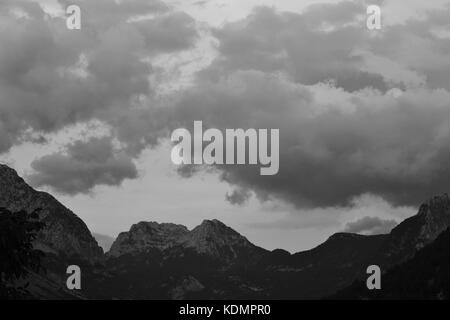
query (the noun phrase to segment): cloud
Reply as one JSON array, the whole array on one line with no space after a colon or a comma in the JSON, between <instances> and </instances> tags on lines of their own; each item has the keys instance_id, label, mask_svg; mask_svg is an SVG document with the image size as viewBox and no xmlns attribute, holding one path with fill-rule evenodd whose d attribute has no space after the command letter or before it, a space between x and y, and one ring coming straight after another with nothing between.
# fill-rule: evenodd
<instances>
[{"instance_id":1,"label":"cloud","mask_svg":"<svg viewBox=\"0 0 450 320\"><path fill-rule=\"evenodd\" d=\"M335 231L342 228L343 221L347 228L347 222L360 221L362 217L376 217L383 221L392 221L396 220L401 221L417 213L417 209L406 207L394 207L380 197L366 194L353 199L350 207L334 207L303 209L299 209L286 202L272 201L264 203L261 207L263 211L271 214L271 218L261 219L257 222L248 223L247 225L252 228L263 229L296 230L316 230L333 229Z\"/></svg>"},{"instance_id":2,"label":"cloud","mask_svg":"<svg viewBox=\"0 0 450 320\"><path fill-rule=\"evenodd\" d=\"M111 127L112 137L121 141L124 163L138 156L142 150L168 137L171 130L181 126L191 127L194 120L203 120L204 127L231 128L280 128L280 170L278 175L261 177L256 166L217 166L221 179L237 187L251 190L262 200L274 198L283 199L299 207L321 208L351 206L353 198L365 194L377 195L395 205L416 205L431 195L447 191L448 186L450 151L450 108L449 39L434 31L448 27L449 6L423 13L422 18L383 27L382 31L373 33L365 28L365 6L363 2L345 1L335 4L316 4L299 13L279 12L273 8L258 8L248 17L212 30L217 42L217 58L206 68L197 74L194 83L183 91L161 98L149 80L155 73L151 60L157 55L178 53L194 46L198 35L194 21L185 14L176 12L157 0L102 1L70 1L81 6L86 18L80 33L66 30L64 18L47 18L39 6L22 1L6 1L1 4L0 39L0 153L22 141L27 130L51 134L72 124L98 119ZM71 192L85 192L103 179L95 179L78 187L60 187ZM56 166L70 162L67 154L53 154L48 159ZM41 160L34 164L38 171L50 174L50 166ZM19 7L27 14L20 19L8 9ZM64 183L51 175L50 183L60 186ZM185 168L179 171L188 176L197 171ZM240 201L235 193L228 197Z\"/></svg>"},{"instance_id":3,"label":"cloud","mask_svg":"<svg viewBox=\"0 0 450 320\"><path fill-rule=\"evenodd\" d=\"M344 232L364 234L369 235L384 234L388 234L398 223L394 220L384 220L377 217L371 217L367 216L355 221L347 223L344 229Z\"/></svg>"},{"instance_id":4,"label":"cloud","mask_svg":"<svg viewBox=\"0 0 450 320\"><path fill-rule=\"evenodd\" d=\"M253 14L244 20L229 24L214 33L220 42L219 48L220 56L217 60L215 66L209 72L209 76L237 70L258 70L268 72L285 72L296 82L307 84L313 84L332 79L341 87L349 91L354 91L370 86L385 91L388 86L382 75L377 72L364 70L364 60L362 56L352 53L352 50L367 46L370 40L364 27L365 19L365 7L363 2L351 2L346 1L336 4L318 4L308 7L303 14L285 13L279 13L271 8L262 7L255 10Z\"/></svg>"},{"instance_id":5,"label":"cloud","mask_svg":"<svg viewBox=\"0 0 450 320\"><path fill-rule=\"evenodd\" d=\"M293 81L304 84L313 84L331 79L340 87L348 91L353 91L371 86L384 92L393 87L406 87L422 85L425 80L433 88L449 88L449 75L443 71L447 69L450 63L446 58L450 52L449 40L440 38L434 29L448 29L448 20L442 17L450 15L450 4L439 9L423 10L424 19L409 19L406 23L384 26L379 33L366 30L366 4L362 1L343 1L335 4L317 4L307 7L301 14L286 12L279 12L272 8L262 7L255 10L252 15L242 20L227 24L222 28L215 29L214 34L219 41L219 56L214 66L204 74L210 77L239 70L257 70L267 72L282 72L288 74ZM410 50L412 44L415 50Z\"/></svg>"},{"instance_id":6,"label":"cloud","mask_svg":"<svg viewBox=\"0 0 450 320\"><path fill-rule=\"evenodd\" d=\"M251 194L250 190L243 188L238 188L229 193L226 194L226 200L232 204L237 205L243 205L248 202L251 196Z\"/></svg>"},{"instance_id":7,"label":"cloud","mask_svg":"<svg viewBox=\"0 0 450 320\"><path fill-rule=\"evenodd\" d=\"M443 58L450 53L448 43L431 35L430 29L444 22L432 18L435 13L426 13L426 20L410 20L404 25L388 27L377 35L370 34L364 27L365 20L360 18L362 8L360 4L345 2L333 5L319 5L301 14L278 12L271 8L258 8L251 16L215 30L215 35L219 41L217 60L199 74L194 86L179 94L168 121L169 125L191 127L194 120L202 120L205 127L228 128L280 128L280 170L277 175L261 177L256 168L249 166L218 166L223 181L253 190L260 199L281 198L303 208L352 206L352 198L365 194L378 195L395 206L416 206L431 195L446 192L448 188L450 123L448 82L442 78L438 81L439 65L444 71L449 60ZM417 45L413 51L402 39L404 35ZM436 58L436 69L427 56L431 51Z\"/></svg>"},{"instance_id":8,"label":"cloud","mask_svg":"<svg viewBox=\"0 0 450 320\"><path fill-rule=\"evenodd\" d=\"M173 115L177 124L190 128L194 120L202 120L205 127L228 128L280 128L280 172L274 176L260 176L256 166L218 166L222 173L221 178L229 183L251 188L263 199L269 197L280 197L302 207L348 206L354 197L367 193L381 196L395 205L417 205L430 195L444 192L448 186L448 171L450 128L450 110L447 104L450 98L450 93L445 90L416 89L403 92L401 96L370 90L349 93L331 85L307 86L292 83L286 79L255 71L238 71L215 82L204 82L181 96Z\"/></svg>"},{"instance_id":9,"label":"cloud","mask_svg":"<svg viewBox=\"0 0 450 320\"><path fill-rule=\"evenodd\" d=\"M136 23L143 34L148 47L158 53L174 52L183 50L192 47L198 35L197 34L194 19L185 13L179 12L175 12L170 14L159 17L153 19L143 20Z\"/></svg>"},{"instance_id":10,"label":"cloud","mask_svg":"<svg viewBox=\"0 0 450 320\"><path fill-rule=\"evenodd\" d=\"M77 141L67 146L66 151L47 155L33 161L31 165L35 172L27 176L27 180L35 187L48 186L60 193L73 195L80 193L90 193L96 185L108 185L110 186L119 185L126 179L132 179L136 178L138 174L134 162L130 157L114 148L113 142L107 137L101 138L92 138L87 141Z\"/></svg>"},{"instance_id":11,"label":"cloud","mask_svg":"<svg viewBox=\"0 0 450 320\"><path fill-rule=\"evenodd\" d=\"M183 13L174 11L158 0L129 0L117 2L108 0L90 1L60 1L64 9L67 4L79 4L82 14L82 29L74 31L66 28L64 17L47 15L37 3L21 0L14 1L6 0L0 3L0 130L0 153L6 152L14 145L26 140L24 133L29 130L51 134L71 125L96 119L114 125L124 112L132 114L140 100L152 97L154 93L149 79L154 73L151 61L159 54L169 54L191 48L197 40L197 30L193 19Z\"/></svg>"}]
</instances>

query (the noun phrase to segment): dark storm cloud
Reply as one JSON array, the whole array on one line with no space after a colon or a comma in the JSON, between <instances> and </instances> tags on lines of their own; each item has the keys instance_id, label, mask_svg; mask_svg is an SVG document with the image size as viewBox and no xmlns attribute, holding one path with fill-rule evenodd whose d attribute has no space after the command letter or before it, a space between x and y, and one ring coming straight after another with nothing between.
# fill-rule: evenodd
<instances>
[{"instance_id":1,"label":"dark storm cloud","mask_svg":"<svg viewBox=\"0 0 450 320\"><path fill-rule=\"evenodd\" d=\"M363 194L379 195L394 205L417 205L430 196L447 191L450 181L450 121L450 95L446 79L437 80L441 70L448 70L449 39L441 39L432 34L432 29L445 22L431 19L434 13L425 14L425 19L407 21L404 25L387 27L375 36L365 28L365 7L358 2L345 2L334 5L317 5L301 14L281 13L269 8L260 8L244 20L228 24L214 32L219 41L218 56L211 66L201 72L194 87L181 94L172 114L171 123L188 127L196 120L203 120L204 127L231 128L280 128L280 170L277 175L260 177L258 169L250 166L220 166L222 179L232 184L252 189L260 199L282 198L300 207L324 207L351 206L352 199ZM437 59L433 62L429 61L428 54ZM414 48L406 44L408 40L415 44Z\"/></svg>"},{"instance_id":2,"label":"dark storm cloud","mask_svg":"<svg viewBox=\"0 0 450 320\"><path fill-rule=\"evenodd\" d=\"M132 113L133 102L143 96L150 96L154 93L149 81L153 71L150 61L156 54L177 52L194 46L197 36L195 24L191 18L184 14L171 11L167 6L158 0L96 1L61 1L64 9L66 4L79 4L82 11L82 29L75 31L67 30L64 18L47 16L38 4L20 0L16 1L5 0L0 3L0 129L0 153L8 151L10 147L24 139L24 133L28 130L45 133L55 132L69 125L96 119L106 122L115 121L125 112ZM148 19L132 20L136 15L152 16Z\"/></svg>"},{"instance_id":3,"label":"dark storm cloud","mask_svg":"<svg viewBox=\"0 0 450 320\"><path fill-rule=\"evenodd\" d=\"M301 13L281 13L272 8L258 8L248 17L212 31L218 42L217 57L210 66L200 72L191 87L171 95L162 108L156 104L157 96L148 79L154 72L148 60L160 53L171 53L192 47L197 37L194 21L183 13L177 13L158 1L137 0L116 2L104 0L98 1L76 1L87 15L80 32L67 31L64 19L46 18L38 6L19 1L4 1L0 5L0 152L7 150L21 139L26 130L54 132L71 124L97 119L107 123L130 157L136 157L143 149L168 137L171 130L183 126L191 128L194 120L203 120L204 127L231 128L280 128L280 172L274 176L260 176L258 167L236 166L219 166L220 178L239 188L251 189L261 199L282 198L300 207L333 207L350 205L353 198L366 193L378 195L396 205L415 205L431 195L448 191L450 172L450 92L450 38L441 36L437 30L447 28L450 7L423 14L423 19L409 20L403 24L383 27L382 31L372 32L366 29L365 3L358 1L315 5ZM33 164L41 184L51 184L72 193L91 189L97 183L105 183L105 177L65 186L64 181L49 173L58 172L64 177L65 170L53 169L41 159ZM44 161L63 168L75 158L69 145L67 154L50 155ZM113 175L112 184L119 182L121 176L134 176L122 173L122 167L131 168L129 158L121 159L117 176ZM19 19L6 9L21 6L29 16ZM189 177L195 170L183 168L179 171ZM153 17L149 20L133 19L136 15ZM139 102L143 96L149 103L144 106ZM108 157L115 165L117 157Z\"/></svg>"},{"instance_id":4,"label":"dark storm cloud","mask_svg":"<svg viewBox=\"0 0 450 320\"><path fill-rule=\"evenodd\" d=\"M221 74L238 70L258 70L268 72L282 72L288 74L293 81L305 84L312 84L331 79L339 86L350 92L370 86L383 91L393 87L404 87L421 83L416 77L423 76L433 88L450 88L449 62L450 46L450 39L440 37L436 30L448 30L449 22L450 5L443 9L424 12L425 19L409 20L402 25L384 26L381 31L369 31L366 27L366 12L367 4L362 1L346 1L335 4L317 4L309 7L302 14L290 13L280 13L271 8L258 8L246 19L226 25L213 31L219 42L219 56L213 67L203 74L208 77L214 78Z\"/></svg>"},{"instance_id":5,"label":"dark storm cloud","mask_svg":"<svg viewBox=\"0 0 450 320\"><path fill-rule=\"evenodd\" d=\"M197 35L195 28L195 20L185 13L178 12L148 20L144 20L136 23L142 32L148 47L153 48L156 53L163 52L168 52L182 50L191 47L196 39Z\"/></svg>"},{"instance_id":6,"label":"dark storm cloud","mask_svg":"<svg viewBox=\"0 0 450 320\"><path fill-rule=\"evenodd\" d=\"M60 193L69 194L87 193L91 192L96 185L108 185L112 186L121 184L123 180L136 178L138 174L135 165L130 157L114 148L111 138L93 138L87 141L77 141L67 146L66 152L61 152L48 155L33 161L31 165L35 172L27 177L28 181L34 186L39 187L44 186L48 186Z\"/></svg>"},{"instance_id":7,"label":"dark storm cloud","mask_svg":"<svg viewBox=\"0 0 450 320\"><path fill-rule=\"evenodd\" d=\"M279 13L269 8L257 8L252 15L245 20L230 24L221 29L215 30L215 35L220 41L219 50L221 54L216 63L206 74L212 76L218 73L229 72L237 70L250 70L254 69L268 72L283 71L290 75L294 81L306 84L311 84L332 79L341 87L349 91L354 91L369 86L385 91L388 86L380 74L369 72L362 69L363 61L362 57L352 53L353 49L366 46L369 40L365 24L365 14L366 7L363 2L345 2L337 4L319 4L311 6L304 14L284 13Z\"/></svg>"},{"instance_id":8,"label":"dark storm cloud","mask_svg":"<svg viewBox=\"0 0 450 320\"><path fill-rule=\"evenodd\" d=\"M369 235L384 234L388 234L398 223L394 220L384 220L380 218L376 217L371 217L367 216L355 221L347 223L344 229L344 232L363 234Z\"/></svg>"},{"instance_id":9,"label":"dark storm cloud","mask_svg":"<svg viewBox=\"0 0 450 320\"><path fill-rule=\"evenodd\" d=\"M262 199L281 197L301 207L348 206L354 197L367 193L379 195L396 205L416 205L432 194L437 194L446 191L449 185L450 135L450 108L448 104L450 94L444 90L431 91L423 89L406 92L400 97L369 90L350 94L336 88L324 86L320 88L297 85L264 73L247 71L236 73L214 84L205 83L181 97L175 115L179 122L188 128L194 120L203 120L205 126L221 128L280 128L280 172L274 176L260 176L258 168L249 166L220 166L222 179L230 183L252 188ZM325 90L330 97L331 102L323 102L315 93Z\"/></svg>"}]
</instances>

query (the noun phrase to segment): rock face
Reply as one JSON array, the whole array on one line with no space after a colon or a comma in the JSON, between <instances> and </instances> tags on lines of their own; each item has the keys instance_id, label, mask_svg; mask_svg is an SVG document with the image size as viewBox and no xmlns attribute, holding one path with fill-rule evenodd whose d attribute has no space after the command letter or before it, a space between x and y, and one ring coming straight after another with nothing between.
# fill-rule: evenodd
<instances>
[{"instance_id":1,"label":"rock face","mask_svg":"<svg viewBox=\"0 0 450 320\"><path fill-rule=\"evenodd\" d=\"M252 244L244 237L218 220L206 220L190 231L180 225L149 223L143 222L133 226L129 232L122 233L112 247L110 264L114 266L120 265L119 273L115 276L128 286L133 281L134 291L151 293L161 290L162 297L175 298L239 298L306 299L325 297L346 287L359 278L366 276L366 267L373 264L380 265L384 271L412 258L414 254L434 241L450 224L450 200L446 194L432 199L421 206L418 214L406 220L393 229L390 234L369 236L346 233L337 233L331 236L324 243L313 249L293 254L282 250L267 251ZM142 277L155 285L150 289L141 287ZM153 273L161 275L157 278L149 278L146 272L152 267ZM118 291L118 295L128 287L124 286ZM126 298L133 297L131 292Z\"/></svg>"},{"instance_id":2,"label":"rock face","mask_svg":"<svg viewBox=\"0 0 450 320\"><path fill-rule=\"evenodd\" d=\"M36 244L40 249L67 256L77 256L90 261L96 260L102 257L103 251L98 245L85 224L80 218L50 195L44 192L39 192L30 187L22 178L17 175L16 171L5 165L0 164L0 207L4 207L13 212L23 210L30 213L37 209L40 209L39 216L41 220L45 224L45 228L39 235L37 239Z\"/></svg>"},{"instance_id":3,"label":"rock face","mask_svg":"<svg viewBox=\"0 0 450 320\"><path fill-rule=\"evenodd\" d=\"M276 290L270 294L272 299L317 299L329 295L346 286L363 274L367 266L374 263L374 259L388 235L374 235L368 236L346 233L336 233L328 238L324 243L310 250L296 253L291 255L278 251L267 256L271 259L266 264L266 270L272 271L270 276L274 278Z\"/></svg>"},{"instance_id":4,"label":"rock face","mask_svg":"<svg viewBox=\"0 0 450 320\"><path fill-rule=\"evenodd\" d=\"M169 292L170 296L171 299L178 300L185 299L187 294L194 292L194 293L197 292L201 291L206 288L195 278L191 276L187 276L186 278L183 278L178 281Z\"/></svg>"},{"instance_id":5,"label":"rock face","mask_svg":"<svg viewBox=\"0 0 450 320\"><path fill-rule=\"evenodd\" d=\"M39 216L46 226L37 239L36 245L57 255L48 255L54 264L54 280L36 275L32 280L36 282L35 288L47 288L43 295L49 297L52 291L64 288L65 265L64 256L79 256L91 262L106 258L99 264L86 263L83 269L85 279L83 293L87 297L109 299L298 299L324 298L347 287L356 280L363 279L368 265L376 264L381 266L391 284L389 297L401 295L406 289L400 287L411 281L417 281L415 288L432 287L432 291L423 292L423 296L437 298L450 296L449 280L446 272L449 268L448 247L450 220L450 198L446 194L431 199L422 205L416 215L402 222L387 235L366 236L347 233L336 233L316 248L294 254L281 250L268 251L254 245L236 231L217 220L206 220L190 231L184 226L170 223L142 222L133 225L129 231L120 234L105 257L83 221L49 194L37 191L29 186L9 167L0 164L0 206L12 211L24 210L28 212L41 209Z\"/></svg>"},{"instance_id":6,"label":"rock face","mask_svg":"<svg viewBox=\"0 0 450 320\"><path fill-rule=\"evenodd\" d=\"M450 226L450 200L449 195L445 194L440 196L436 196L420 206L418 214L405 220L392 230L381 251L381 253L390 265L402 262L412 257L416 252L435 240L436 238Z\"/></svg>"},{"instance_id":7,"label":"rock face","mask_svg":"<svg viewBox=\"0 0 450 320\"><path fill-rule=\"evenodd\" d=\"M417 300L446 300L450 299L450 274L448 271L450 268L450 228L442 233L432 242L416 253L413 258L397 265L386 272L382 277L382 290L367 290L365 281L359 281L333 295L329 298L336 299L356 300L358 299L367 300L371 299L394 300L406 299Z\"/></svg>"},{"instance_id":8,"label":"rock face","mask_svg":"<svg viewBox=\"0 0 450 320\"><path fill-rule=\"evenodd\" d=\"M198 253L207 255L219 259L227 261L240 260L244 259L250 255L260 253L264 250L254 245L236 231L217 220L204 220L202 224L193 229L188 235L182 245L188 248L193 248Z\"/></svg>"},{"instance_id":9,"label":"rock face","mask_svg":"<svg viewBox=\"0 0 450 320\"><path fill-rule=\"evenodd\" d=\"M164 250L177 244L183 241L184 238L189 232L185 226L168 223L159 224L155 222L141 222L132 226L129 232L121 232L112 245L108 255L116 257L129 253L138 252L146 249L153 248Z\"/></svg>"},{"instance_id":10,"label":"rock face","mask_svg":"<svg viewBox=\"0 0 450 320\"><path fill-rule=\"evenodd\" d=\"M121 233L113 244L108 254L110 257L118 257L128 253L132 254L141 252L150 249L157 249L161 251L174 248L178 250L189 249L214 259L221 260L225 262L231 262L235 260L247 258L249 254L266 252L264 250L251 244L247 239L228 226L217 220L205 220L190 232L185 226L167 223L145 222L141 222L132 226L130 231Z\"/></svg>"},{"instance_id":11,"label":"rock face","mask_svg":"<svg viewBox=\"0 0 450 320\"><path fill-rule=\"evenodd\" d=\"M107 254L106 264L111 281L108 285L113 297L123 299L199 299L259 297L259 292L254 296L254 288L259 288L259 284L247 278L246 274L251 273L250 268L258 268L257 264L268 251L254 245L236 231L217 220L204 220L200 225L189 231L185 226L165 223L159 224L155 222L141 222L132 226L129 231L120 234ZM101 287L104 283L100 283L95 287Z\"/></svg>"}]
</instances>

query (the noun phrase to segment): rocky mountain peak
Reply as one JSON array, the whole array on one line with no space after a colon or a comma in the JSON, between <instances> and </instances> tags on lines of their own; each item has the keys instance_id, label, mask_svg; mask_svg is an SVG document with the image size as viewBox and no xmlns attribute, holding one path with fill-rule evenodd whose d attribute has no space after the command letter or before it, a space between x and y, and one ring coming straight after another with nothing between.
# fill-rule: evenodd
<instances>
[{"instance_id":1,"label":"rocky mountain peak","mask_svg":"<svg viewBox=\"0 0 450 320\"><path fill-rule=\"evenodd\" d=\"M395 263L400 262L412 256L417 251L433 241L450 226L450 197L446 194L433 197L421 205L418 214L405 220L392 230L385 249L385 255Z\"/></svg>"},{"instance_id":2,"label":"rocky mountain peak","mask_svg":"<svg viewBox=\"0 0 450 320\"><path fill-rule=\"evenodd\" d=\"M225 260L231 260L240 257L244 251L250 251L259 248L250 243L247 239L234 230L218 220L205 220L199 225L190 231L185 226L167 223L145 222L141 222L132 226L128 232L124 232L119 235L108 253L108 256L117 257L127 253L138 253L150 249L157 249L161 251L169 250L174 247L193 250L199 254L203 254L216 259Z\"/></svg>"},{"instance_id":3,"label":"rocky mountain peak","mask_svg":"<svg viewBox=\"0 0 450 320\"><path fill-rule=\"evenodd\" d=\"M155 248L160 250L164 250L177 244L180 243L189 232L189 231L185 226L169 223L145 222L140 222L131 226L130 231L120 233L116 240L114 242L108 254L111 256L119 256L128 253L144 250L150 248Z\"/></svg>"},{"instance_id":4,"label":"rocky mountain peak","mask_svg":"<svg viewBox=\"0 0 450 320\"><path fill-rule=\"evenodd\" d=\"M220 237L227 237L240 236L240 234L220 221L215 219L211 220L203 220L203 222L192 230L191 233L197 235L204 235L204 236L208 235Z\"/></svg>"},{"instance_id":5,"label":"rocky mountain peak","mask_svg":"<svg viewBox=\"0 0 450 320\"><path fill-rule=\"evenodd\" d=\"M433 197L425 203L421 205L420 209L418 214L422 216L430 216L430 218L434 218L442 216L450 216L450 199L447 193L442 195Z\"/></svg>"},{"instance_id":6,"label":"rocky mountain peak","mask_svg":"<svg viewBox=\"0 0 450 320\"><path fill-rule=\"evenodd\" d=\"M192 230L186 240L183 244L185 247L192 248L198 253L207 255L215 258L229 261L241 258L244 252L248 252L257 248L243 236L231 228L217 220L204 220L201 224Z\"/></svg>"},{"instance_id":7,"label":"rocky mountain peak","mask_svg":"<svg viewBox=\"0 0 450 320\"><path fill-rule=\"evenodd\" d=\"M2 181L6 181L8 178L13 181L15 180L16 181L22 180L23 182L23 179L19 177L16 171L8 166L4 164L0 163L0 177Z\"/></svg>"},{"instance_id":8,"label":"rocky mountain peak","mask_svg":"<svg viewBox=\"0 0 450 320\"><path fill-rule=\"evenodd\" d=\"M187 243L188 245L199 248L204 246L208 246L214 243L218 245L237 244L247 245L250 242L247 239L234 230L218 220L204 220L200 225L196 227L190 232Z\"/></svg>"},{"instance_id":9,"label":"rocky mountain peak","mask_svg":"<svg viewBox=\"0 0 450 320\"><path fill-rule=\"evenodd\" d=\"M131 226L131 230L130 228L130 233L147 235L162 235L167 234L165 235L176 234L184 234L188 232L188 230L185 226L177 224L169 223L147 222L140 222Z\"/></svg>"},{"instance_id":10,"label":"rocky mountain peak","mask_svg":"<svg viewBox=\"0 0 450 320\"><path fill-rule=\"evenodd\" d=\"M85 224L82 220L48 193L36 191L31 187L19 176L15 170L5 165L0 164L0 207L4 207L10 211L15 212L23 210L29 213L39 209L39 216L45 227L36 240L36 246L43 250L58 254L62 253L67 256L75 255L88 260L95 260L101 258L103 251L98 245Z\"/></svg>"}]
</instances>

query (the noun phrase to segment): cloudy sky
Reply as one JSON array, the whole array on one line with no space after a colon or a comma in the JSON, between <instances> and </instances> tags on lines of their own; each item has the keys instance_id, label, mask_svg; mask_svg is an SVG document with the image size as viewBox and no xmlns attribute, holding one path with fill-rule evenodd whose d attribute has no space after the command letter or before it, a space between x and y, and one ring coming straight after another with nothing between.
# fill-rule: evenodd
<instances>
[{"instance_id":1,"label":"cloudy sky","mask_svg":"<svg viewBox=\"0 0 450 320\"><path fill-rule=\"evenodd\" d=\"M35 0L1 0L0 5L0 161L14 167L35 188L51 192L84 220L92 231L114 236L139 221L176 222L192 227L207 219L219 219L242 233L255 243L269 249L281 247L291 251L312 248L338 230L370 234L387 232L401 220L415 213L418 205L429 197L450 190L450 2L442 0L424 1L384 0L363 1L261 0ZM202 120L206 128L280 128L280 172L273 176L261 176L256 166L175 167L170 160L170 132L179 127L191 128L194 120ZM81 7L82 30L67 30L64 9L73 3ZM368 4L378 4L382 11L382 30L369 30L366 26Z\"/></svg>"}]
</instances>

